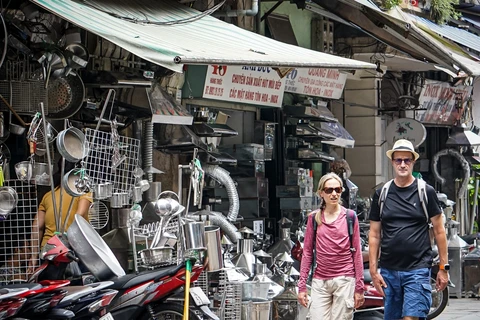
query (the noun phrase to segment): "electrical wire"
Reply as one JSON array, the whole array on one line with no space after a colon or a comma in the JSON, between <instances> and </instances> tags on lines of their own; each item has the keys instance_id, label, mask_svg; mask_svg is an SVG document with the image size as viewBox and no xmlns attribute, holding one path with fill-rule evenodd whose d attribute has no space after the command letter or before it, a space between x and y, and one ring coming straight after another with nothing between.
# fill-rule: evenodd
<instances>
[{"instance_id":1,"label":"electrical wire","mask_svg":"<svg viewBox=\"0 0 480 320\"><path fill-rule=\"evenodd\" d=\"M116 13L107 11L97 7L97 6L84 2L84 5L107 14L113 17L132 23L150 25L167 26L190 23L198 20L206 16L211 14L216 11L220 8L225 4L226 0L223 1L211 8L204 11L199 14L187 18L163 22L151 21L147 18L143 19L128 17L123 16Z\"/></svg>"}]
</instances>

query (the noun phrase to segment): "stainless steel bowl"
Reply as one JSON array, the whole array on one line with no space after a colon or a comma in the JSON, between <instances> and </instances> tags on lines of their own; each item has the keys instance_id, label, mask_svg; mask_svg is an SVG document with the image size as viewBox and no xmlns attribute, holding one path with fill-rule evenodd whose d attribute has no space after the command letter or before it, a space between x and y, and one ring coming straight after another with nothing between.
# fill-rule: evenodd
<instances>
[{"instance_id":1,"label":"stainless steel bowl","mask_svg":"<svg viewBox=\"0 0 480 320\"><path fill-rule=\"evenodd\" d=\"M173 248L169 247L159 247L155 248L145 249L140 251L140 256L143 264L149 266L153 266L165 264L171 264L173 261Z\"/></svg>"}]
</instances>

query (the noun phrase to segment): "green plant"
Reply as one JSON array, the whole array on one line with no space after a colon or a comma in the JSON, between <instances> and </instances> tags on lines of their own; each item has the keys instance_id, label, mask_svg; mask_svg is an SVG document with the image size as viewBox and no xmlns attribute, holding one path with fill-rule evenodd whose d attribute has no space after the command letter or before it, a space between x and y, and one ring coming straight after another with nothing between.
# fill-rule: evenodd
<instances>
[{"instance_id":1,"label":"green plant","mask_svg":"<svg viewBox=\"0 0 480 320\"><path fill-rule=\"evenodd\" d=\"M392 9L394 7L401 4L402 0L382 0L383 7L388 10Z\"/></svg>"},{"instance_id":2,"label":"green plant","mask_svg":"<svg viewBox=\"0 0 480 320\"><path fill-rule=\"evenodd\" d=\"M431 0L431 5L430 16L432 20L439 24L444 24L452 18L456 19L460 16L459 12L455 11L453 5L459 3L459 0Z\"/></svg>"}]
</instances>

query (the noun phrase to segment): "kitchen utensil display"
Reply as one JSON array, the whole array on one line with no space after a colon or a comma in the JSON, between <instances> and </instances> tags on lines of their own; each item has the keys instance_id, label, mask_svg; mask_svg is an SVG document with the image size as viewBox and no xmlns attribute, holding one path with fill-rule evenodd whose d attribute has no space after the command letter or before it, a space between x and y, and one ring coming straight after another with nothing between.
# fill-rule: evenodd
<instances>
[{"instance_id":1,"label":"kitchen utensil display","mask_svg":"<svg viewBox=\"0 0 480 320\"><path fill-rule=\"evenodd\" d=\"M72 162L77 162L87 156L89 149L88 145L85 141L85 137L84 133L80 130L74 127L71 127L62 131L58 134L56 142L58 151L67 161Z\"/></svg>"},{"instance_id":2,"label":"kitchen utensil display","mask_svg":"<svg viewBox=\"0 0 480 320\"><path fill-rule=\"evenodd\" d=\"M98 230L102 229L108 224L109 218L109 214L108 207L101 201L94 201L90 206L88 214L90 224L94 227L93 228Z\"/></svg>"},{"instance_id":3,"label":"kitchen utensil display","mask_svg":"<svg viewBox=\"0 0 480 320\"><path fill-rule=\"evenodd\" d=\"M105 242L90 224L80 215L76 214L74 221L68 229L68 240L77 255L87 268L98 280L103 281L108 280L114 277L120 277L125 275L125 272L111 250Z\"/></svg>"}]
</instances>

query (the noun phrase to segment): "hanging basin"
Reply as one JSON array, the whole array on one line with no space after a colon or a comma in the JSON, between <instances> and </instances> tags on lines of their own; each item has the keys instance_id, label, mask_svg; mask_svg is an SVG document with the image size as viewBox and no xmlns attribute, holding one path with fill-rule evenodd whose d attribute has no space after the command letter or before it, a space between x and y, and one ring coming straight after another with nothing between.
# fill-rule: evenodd
<instances>
[{"instance_id":1,"label":"hanging basin","mask_svg":"<svg viewBox=\"0 0 480 320\"><path fill-rule=\"evenodd\" d=\"M100 281L104 281L109 280L115 277L120 277L125 275L125 272L110 248L92 226L81 216L76 214L73 222L67 231L69 244L71 245L77 255L90 272Z\"/></svg>"}]
</instances>

